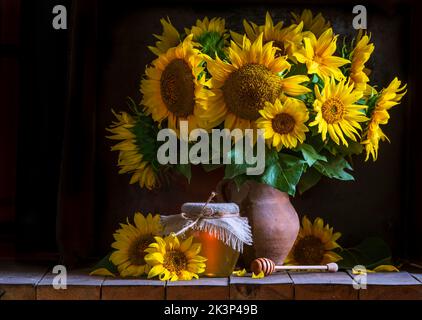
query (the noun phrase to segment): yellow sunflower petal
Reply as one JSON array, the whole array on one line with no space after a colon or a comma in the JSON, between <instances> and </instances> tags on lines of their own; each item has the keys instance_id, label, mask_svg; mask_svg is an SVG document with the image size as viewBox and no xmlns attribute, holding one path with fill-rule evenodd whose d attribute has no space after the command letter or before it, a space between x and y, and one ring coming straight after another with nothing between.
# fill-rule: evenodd
<instances>
[{"instance_id":1,"label":"yellow sunflower petal","mask_svg":"<svg viewBox=\"0 0 422 320\"><path fill-rule=\"evenodd\" d=\"M373 269L374 272L399 272L399 269L396 267L392 265L380 265Z\"/></svg>"},{"instance_id":2,"label":"yellow sunflower petal","mask_svg":"<svg viewBox=\"0 0 422 320\"><path fill-rule=\"evenodd\" d=\"M149 270L148 277L148 278L152 278L157 276L164 272L165 269L162 264L159 264L154 266Z\"/></svg>"},{"instance_id":3,"label":"yellow sunflower petal","mask_svg":"<svg viewBox=\"0 0 422 320\"><path fill-rule=\"evenodd\" d=\"M252 278L256 279L260 279L265 277L264 273L262 270L260 273L256 275L253 271L252 276Z\"/></svg>"},{"instance_id":4,"label":"yellow sunflower petal","mask_svg":"<svg viewBox=\"0 0 422 320\"><path fill-rule=\"evenodd\" d=\"M146 262L151 265L154 266L158 264L162 264L164 262L164 258L162 254L157 252L147 254L144 258L145 262Z\"/></svg>"},{"instance_id":5,"label":"yellow sunflower petal","mask_svg":"<svg viewBox=\"0 0 422 320\"><path fill-rule=\"evenodd\" d=\"M107 269L105 268L98 268L89 273L90 276L95 276L93 275L100 276L110 276L115 277L115 274L114 274Z\"/></svg>"},{"instance_id":6,"label":"yellow sunflower petal","mask_svg":"<svg viewBox=\"0 0 422 320\"><path fill-rule=\"evenodd\" d=\"M235 276L243 277L247 272L246 269L241 269L243 270L239 270L233 271L232 275L233 274Z\"/></svg>"}]
</instances>

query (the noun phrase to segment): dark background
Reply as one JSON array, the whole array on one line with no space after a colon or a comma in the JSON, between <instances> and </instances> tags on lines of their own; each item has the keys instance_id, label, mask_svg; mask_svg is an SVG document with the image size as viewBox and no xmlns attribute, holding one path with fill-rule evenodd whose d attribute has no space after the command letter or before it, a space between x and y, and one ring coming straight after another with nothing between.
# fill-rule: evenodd
<instances>
[{"instance_id":1,"label":"dark background","mask_svg":"<svg viewBox=\"0 0 422 320\"><path fill-rule=\"evenodd\" d=\"M365 3L329 1L303 1L299 2L273 1L229 1L165 3L161 1L149 5L126 1L73 0L60 1L0 0L0 104L1 110L0 139L0 258L53 259L59 255L70 262L80 261L106 253L118 223L137 210L167 214L178 213L181 203L188 201L204 201L222 175L219 171L208 176L197 167L190 186L175 177L170 187L149 193L128 184L129 176L116 174L117 153L110 153L111 143L105 137L105 128L112 120L111 108L124 109L126 95L140 101L139 82L145 67L155 56L145 47L154 43L152 34L161 32L160 18L168 16L179 31L195 23L196 18L219 16L226 18L227 27L240 31L244 17L263 24L266 9L270 10L274 19L289 20L289 12L309 8L321 13L331 21L336 33L354 35L352 7L357 4L365 4L368 11L368 28L376 48L369 65L374 70L370 81L383 88L396 76L408 84L408 92L401 105L392 110L390 123L384 130L393 143L381 143L379 161L365 163L362 155L353 159L355 182L345 182L323 179L314 189L292 200L300 215L321 216L343 234L342 245L353 245L368 236L381 236L391 245L396 257L420 259L422 255L421 242L422 225L421 186L421 136L418 124L422 115L416 99L421 88L420 37L420 10L415 1L372 1ZM57 4L66 5L68 12L68 30L53 30L51 23L53 18L52 9Z\"/></svg>"}]
</instances>

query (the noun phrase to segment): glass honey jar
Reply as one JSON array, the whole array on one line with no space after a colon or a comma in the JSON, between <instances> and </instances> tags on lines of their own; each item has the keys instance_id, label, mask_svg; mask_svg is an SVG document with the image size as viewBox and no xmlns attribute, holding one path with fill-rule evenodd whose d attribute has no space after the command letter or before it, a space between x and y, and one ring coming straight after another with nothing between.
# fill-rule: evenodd
<instances>
[{"instance_id":1,"label":"glass honey jar","mask_svg":"<svg viewBox=\"0 0 422 320\"><path fill-rule=\"evenodd\" d=\"M239 207L234 203L185 203L181 208L181 214L172 216L162 216L162 221L165 233L177 233L186 229L183 233L185 237L193 236L197 242L201 242L201 255L207 258L205 272L201 275L209 277L227 277L231 275L235 267L240 254L243 250L243 245L252 245L252 239L251 230L247 218L239 216Z\"/></svg>"}]
</instances>

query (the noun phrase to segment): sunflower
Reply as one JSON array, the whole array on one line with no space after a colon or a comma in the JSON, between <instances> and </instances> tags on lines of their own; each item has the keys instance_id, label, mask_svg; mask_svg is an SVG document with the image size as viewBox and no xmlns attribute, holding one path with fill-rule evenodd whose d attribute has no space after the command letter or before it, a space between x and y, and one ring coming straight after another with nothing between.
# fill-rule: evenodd
<instances>
[{"instance_id":1,"label":"sunflower","mask_svg":"<svg viewBox=\"0 0 422 320\"><path fill-rule=\"evenodd\" d=\"M197 120L195 114L201 102L207 94L207 90L204 87L205 81L204 68L201 66L203 61L200 52L193 47L192 38L193 35L189 35L179 46L170 49L152 62L152 66L146 68L146 79L141 80L141 90L143 97L141 104L145 105L147 114L151 114L153 119L160 123L167 119L169 128L179 132L179 121L184 120L189 122L189 131L198 127Z\"/></svg>"},{"instance_id":2,"label":"sunflower","mask_svg":"<svg viewBox=\"0 0 422 320\"><path fill-rule=\"evenodd\" d=\"M169 18L165 19L163 17L160 21L162 25L163 29L162 35L154 35L158 40L155 47L149 45L148 47L152 52L158 56L165 53L169 49L178 46L180 43L180 35L176 28L170 22Z\"/></svg>"},{"instance_id":3,"label":"sunflower","mask_svg":"<svg viewBox=\"0 0 422 320\"><path fill-rule=\"evenodd\" d=\"M370 70L365 68L365 64L369 59L371 55L374 50L374 45L369 42L371 38L367 35L362 36L362 33L360 32L356 40L357 41L356 45L351 54L351 59L350 78L355 85L355 89L365 92L366 90L367 84L369 81L368 74L369 76Z\"/></svg>"},{"instance_id":4,"label":"sunflower","mask_svg":"<svg viewBox=\"0 0 422 320\"><path fill-rule=\"evenodd\" d=\"M385 140L389 141L388 137L385 134L380 127L380 124L377 119L381 116L385 119L389 117L388 112L384 110L377 115L374 111L374 116L372 117L365 134L364 139L361 143L365 146L366 156L365 161L368 161L370 154L375 162L378 157L379 141L385 141Z\"/></svg>"},{"instance_id":5,"label":"sunflower","mask_svg":"<svg viewBox=\"0 0 422 320\"><path fill-rule=\"evenodd\" d=\"M324 265L329 263L336 262L342 259L338 254L332 251L332 250L340 247L336 241L340 238L341 234L340 232L333 233L333 229L328 224L324 226L324 221L320 218L316 218L313 223L305 216L302 220L302 225L299 231L299 233L294 245L285 261L285 264L292 265Z\"/></svg>"},{"instance_id":6,"label":"sunflower","mask_svg":"<svg viewBox=\"0 0 422 320\"><path fill-rule=\"evenodd\" d=\"M401 86L401 82L396 76L387 87L383 89L377 99L376 105L376 109L389 110L394 106L400 104L401 100L406 93L406 85Z\"/></svg>"},{"instance_id":7,"label":"sunflower","mask_svg":"<svg viewBox=\"0 0 422 320\"><path fill-rule=\"evenodd\" d=\"M368 106L355 104L364 94L360 91L354 90L354 85L347 82L343 79L337 85L334 78L326 79L324 87L321 92L316 84L315 91L316 98L313 105L314 109L317 113L314 121L309 124L309 126L314 126L318 125L318 132L322 134L322 140L326 141L327 132L332 140L339 145L341 141L344 145L348 146L345 136L356 142L356 136L359 136L357 129L362 130L360 123L368 120L363 110Z\"/></svg>"},{"instance_id":8,"label":"sunflower","mask_svg":"<svg viewBox=\"0 0 422 320\"><path fill-rule=\"evenodd\" d=\"M274 25L271 15L267 11L264 25L260 26L256 25L255 23L244 20L243 23L247 37L252 41L256 40L262 32L263 34L263 40L264 44L270 41L273 41L273 46L279 49L278 55L287 55L291 58L293 58L293 53L302 47L302 33L303 23L293 24L287 27L283 28L283 22L281 21ZM243 41L243 36L235 32L231 32L232 37L240 46Z\"/></svg>"},{"instance_id":9,"label":"sunflower","mask_svg":"<svg viewBox=\"0 0 422 320\"><path fill-rule=\"evenodd\" d=\"M221 18L217 18L215 17L210 20L206 17L202 20L197 20L195 25L190 28L185 28L186 35L193 34L193 41L199 43L203 53L215 57L216 51L221 57L224 50L225 42L228 36L226 33L225 24L225 20Z\"/></svg>"},{"instance_id":10,"label":"sunflower","mask_svg":"<svg viewBox=\"0 0 422 320\"><path fill-rule=\"evenodd\" d=\"M309 118L308 111L304 103L298 99L288 98L282 103L277 99L274 104L267 102L265 104L265 108L259 111L262 117L257 120L257 127L265 130L264 137L266 140L272 142L273 148L274 146L279 152L283 146L287 148L295 148L299 142L302 143L305 139L305 133L309 131L305 124L305 123Z\"/></svg>"},{"instance_id":11,"label":"sunflower","mask_svg":"<svg viewBox=\"0 0 422 320\"><path fill-rule=\"evenodd\" d=\"M303 30L307 35L310 32L314 34L318 37L322 34L328 29L330 28L330 22L325 20L321 13L318 13L314 18L312 11L308 9L305 9L300 16L292 12L291 14L293 17L292 23L301 24L299 23L303 22Z\"/></svg>"},{"instance_id":12,"label":"sunflower","mask_svg":"<svg viewBox=\"0 0 422 320\"><path fill-rule=\"evenodd\" d=\"M226 31L225 26L225 20L221 18L217 18L215 17L210 20L206 17L201 21L199 18L196 22L196 26L195 24L191 29L185 27L185 31L187 35L191 34L192 33L194 37L193 39L194 41L198 41L205 34L210 32L214 32L220 35L221 36L223 36Z\"/></svg>"},{"instance_id":13,"label":"sunflower","mask_svg":"<svg viewBox=\"0 0 422 320\"><path fill-rule=\"evenodd\" d=\"M348 60L340 57L334 56L337 46L336 44L337 40L337 35L333 35L332 28L328 29L317 39L313 33L309 33L304 39L304 48L294 53L294 57L301 63L305 63L309 74L316 74L321 77L327 77L334 76L338 81L344 77L339 67L351 62Z\"/></svg>"},{"instance_id":14,"label":"sunflower","mask_svg":"<svg viewBox=\"0 0 422 320\"><path fill-rule=\"evenodd\" d=\"M201 248L201 243L193 243L193 237L189 237L181 243L180 242L177 236L170 235L164 238L155 237L155 243L150 244L148 248L145 250L148 254L145 256L145 260L151 268L148 274L148 279L157 276L163 281L168 280L172 281L183 280L190 280L194 278L198 279L198 274L205 272L205 266L206 258L199 255Z\"/></svg>"},{"instance_id":15,"label":"sunflower","mask_svg":"<svg viewBox=\"0 0 422 320\"><path fill-rule=\"evenodd\" d=\"M141 189L145 187L150 190L158 186L158 177L150 160L152 159L147 159L140 149L140 142L135 132L137 125L137 120L129 114L125 112L118 114L113 111L114 114L117 119L107 130L114 135L106 137L113 140L123 140L111 148L112 151L119 151L118 165L120 168L119 174L132 173L130 184L139 183Z\"/></svg>"},{"instance_id":16,"label":"sunflower","mask_svg":"<svg viewBox=\"0 0 422 320\"><path fill-rule=\"evenodd\" d=\"M134 221L135 225L133 225L127 221L127 224L120 224L121 228L117 230L113 236L116 241L112 244L112 248L117 249L110 255L110 261L115 265L116 265L121 276L126 277L130 276L137 277L148 273L149 268L144 259L146 254L144 250L154 241L154 237L161 233L162 228L159 215L154 215L148 214L145 218L141 213L137 212L134 216Z\"/></svg>"},{"instance_id":17,"label":"sunflower","mask_svg":"<svg viewBox=\"0 0 422 320\"><path fill-rule=\"evenodd\" d=\"M380 125L384 125L387 124L390 117L388 111L390 109L394 106L400 103L402 98L406 93L405 89L406 85L401 86L401 81L396 78L389 84L389 86L383 89L376 101L374 110L372 112L371 117L361 143L365 146L366 156L365 161L368 161L370 154L375 162L378 156L379 141L389 140L380 127Z\"/></svg>"},{"instance_id":18,"label":"sunflower","mask_svg":"<svg viewBox=\"0 0 422 320\"><path fill-rule=\"evenodd\" d=\"M260 116L259 111L265 107L265 102L274 102L285 94L294 96L306 93L311 90L300 84L310 79L305 76L296 76L285 78L279 75L290 70L290 64L286 61L286 57L276 56L277 50L271 41L263 45L263 33L253 43L244 36L242 47L232 41L228 54L230 62L223 61L216 56L216 60L207 57L207 67L212 77L210 85L211 91L199 117L213 128L224 120L226 128L231 129L237 128L242 129L255 128L255 122Z\"/></svg>"}]
</instances>

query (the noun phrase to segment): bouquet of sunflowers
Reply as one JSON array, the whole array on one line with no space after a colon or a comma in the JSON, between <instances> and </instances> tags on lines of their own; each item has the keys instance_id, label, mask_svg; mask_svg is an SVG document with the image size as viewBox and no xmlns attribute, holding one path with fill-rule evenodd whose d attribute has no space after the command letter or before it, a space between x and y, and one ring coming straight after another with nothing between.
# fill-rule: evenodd
<instances>
[{"instance_id":1,"label":"bouquet of sunflowers","mask_svg":"<svg viewBox=\"0 0 422 320\"><path fill-rule=\"evenodd\" d=\"M161 184L162 178L169 169L177 170L188 178L192 175L190 165L171 164L163 165L157 161L157 151L161 144L157 139L157 132L163 128L173 129L179 135L181 121L187 121L190 130L201 128L210 133L213 128L242 129L264 129L265 149L265 170L261 175L251 176L246 174L247 164L225 164L225 178L234 179L238 185L250 178L265 183L291 195L305 191L316 184L322 176L343 180L353 180L353 176L345 170L353 170L348 160L351 156L366 153L366 159L378 159L379 141L388 140L381 127L389 122L389 110L399 103L405 94L405 87L396 77L386 88L378 89L370 80L370 71L366 65L374 50L370 36L361 30L351 39L335 34L329 22L320 14L314 16L308 9L299 14L293 14L290 25L274 19L267 12L264 26L244 19L244 33L227 30L223 18L197 20L195 25L181 32L172 25L169 19L162 19L163 33L155 36L158 40L150 49L157 57L147 66L140 87L142 98L139 106L132 101L132 111L115 113L117 120L108 129L113 135L108 138L121 141L111 149L120 152L118 163L121 173L131 173L130 184L137 183L142 187L153 189ZM236 150L232 147L230 154L235 157ZM211 170L217 166L209 164L206 169Z\"/></svg>"}]
</instances>

